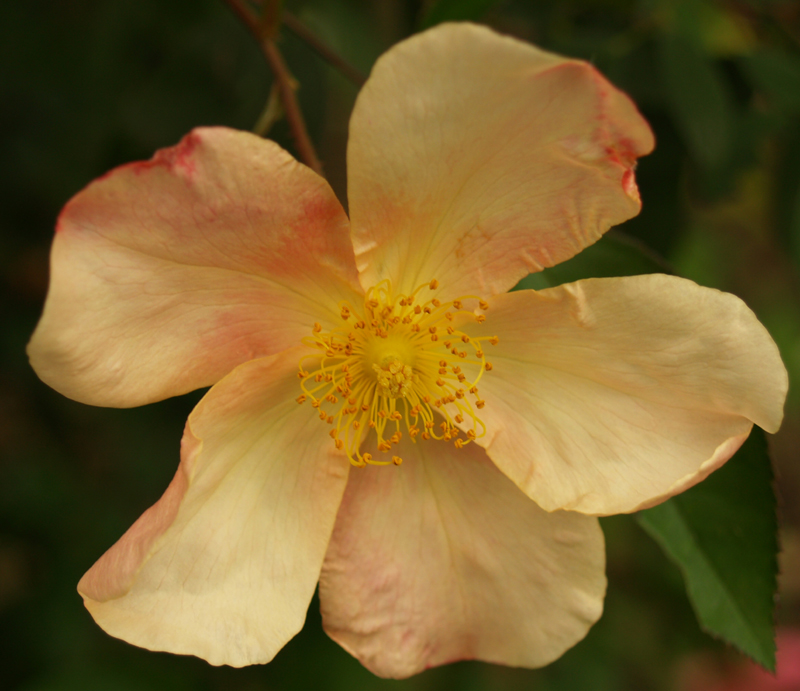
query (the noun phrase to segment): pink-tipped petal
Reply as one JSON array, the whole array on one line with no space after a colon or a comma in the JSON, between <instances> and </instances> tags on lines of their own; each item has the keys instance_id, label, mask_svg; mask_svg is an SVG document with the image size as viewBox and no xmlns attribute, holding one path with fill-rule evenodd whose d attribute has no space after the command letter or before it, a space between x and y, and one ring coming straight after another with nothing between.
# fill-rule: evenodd
<instances>
[{"instance_id":1,"label":"pink-tipped petal","mask_svg":"<svg viewBox=\"0 0 800 691\"><path fill-rule=\"evenodd\" d=\"M379 59L357 101L351 120L348 150L348 191L353 240L363 287L390 277L404 292L435 278L450 297L478 291L484 296L505 292L526 274L566 260L598 239L608 228L638 214L640 202L633 171L637 158L650 152L654 144L651 131L629 99L611 85L589 63L563 58L483 27L467 24L445 24L401 42Z\"/></svg>"},{"instance_id":2,"label":"pink-tipped petal","mask_svg":"<svg viewBox=\"0 0 800 691\"><path fill-rule=\"evenodd\" d=\"M651 506L694 485L729 459L746 439L754 423L772 433L780 427L788 379L776 345L750 309L737 297L672 276L651 275L622 278L592 279L537 292L521 291L494 298L484 324L466 327L474 334L498 335L498 345L485 347L493 368L480 381L480 394L487 404L480 413L487 426L487 435L478 440L502 471L546 510L567 509L597 515L629 512Z\"/></svg>"},{"instance_id":3,"label":"pink-tipped petal","mask_svg":"<svg viewBox=\"0 0 800 691\"><path fill-rule=\"evenodd\" d=\"M404 441L392 450L404 459L400 467L352 469L321 575L320 597L324 626L329 635L377 675L404 678L429 667L471 658L515 666L536 667L550 663L582 638L601 613L605 589L603 536L596 519L570 512L545 513L497 470L480 447L470 443L460 450L445 442Z\"/></svg>"},{"instance_id":4,"label":"pink-tipped petal","mask_svg":"<svg viewBox=\"0 0 800 691\"><path fill-rule=\"evenodd\" d=\"M243 364L208 392L190 416L183 441L181 466L168 490L90 570L78 586L91 615L109 634L147 649L195 655L215 665L239 666L268 662L287 641L301 629L317 580L348 474L349 462L334 450L327 430L309 404L301 406L294 400L299 389L296 374L298 352L289 352Z\"/></svg>"},{"instance_id":5,"label":"pink-tipped petal","mask_svg":"<svg viewBox=\"0 0 800 691\"><path fill-rule=\"evenodd\" d=\"M358 284L345 213L326 182L273 143L247 133L218 128L195 130L176 147L158 152L152 161L122 166L88 186L68 203L59 219L51 257L51 282L44 313L28 348L32 365L44 382L73 399L92 404L124 407L147 403L215 383L240 363L297 345L316 321L337 319L336 300L353 296Z\"/></svg>"}]
</instances>

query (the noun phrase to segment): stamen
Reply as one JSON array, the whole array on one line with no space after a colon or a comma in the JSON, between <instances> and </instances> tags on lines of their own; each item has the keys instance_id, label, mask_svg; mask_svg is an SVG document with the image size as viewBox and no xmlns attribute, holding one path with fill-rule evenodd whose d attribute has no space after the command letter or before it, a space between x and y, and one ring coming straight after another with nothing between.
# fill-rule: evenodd
<instances>
[{"instance_id":1,"label":"stamen","mask_svg":"<svg viewBox=\"0 0 800 691\"><path fill-rule=\"evenodd\" d=\"M485 434L485 424L476 413L486 402L479 398L476 385L485 372L493 368L485 359L482 342L498 343L497 336L474 338L459 330L458 326L471 320L482 322L486 317L465 308L465 303L487 311L488 303L475 296L465 296L451 302L421 298L424 289L437 290L440 284L434 279L419 286L407 295L394 295L391 283L386 279L367 291L362 307L345 302L339 303L340 325L325 333L320 323L314 323L310 336L302 340L310 352L299 361L298 372L302 393L296 400L301 403L310 398L322 421L331 425L330 435L337 449L343 450L354 466L401 464L403 459L393 454L390 461L379 460L360 450L371 429L375 430L378 451L388 453L402 438L401 423L413 442L432 439L452 441L458 449ZM465 426L466 440L459 436L461 431L456 425ZM448 340L439 342L439 332L446 332ZM453 343L466 346L466 350L459 350Z\"/></svg>"}]
</instances>

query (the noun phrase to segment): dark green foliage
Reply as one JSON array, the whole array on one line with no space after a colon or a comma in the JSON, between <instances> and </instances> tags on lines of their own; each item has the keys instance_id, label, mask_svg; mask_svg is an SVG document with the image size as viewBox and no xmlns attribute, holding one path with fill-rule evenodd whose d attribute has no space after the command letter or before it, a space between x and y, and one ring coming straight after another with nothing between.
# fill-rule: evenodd
<instances>
[{"instance_id":1,"label":"dark green foliage","mask_svg":"<svg viewBox=\"0 0 800 691\"><path fill-rule=\"evenodd\" d=\"M756 427L746 442L729 462L698 485L658 506L639 513L636 519L680 567L685 577L688 594L703 628L736 646L770 671L775 671L774 616L778 543L775 493L772 488L773 476L764 433Z\"/></svg>"},{"instance_id":2,"label":"dark green foliage","mask_svg":"<svg viewBox=\"0 0 800 691\"><path fill-rule=\"evenodd\" d=\"M499 0L437 0L423 17L420 26L421 30L446 21L476 21L481 19L493 6L497 4Z\"/></svg>"}]
</instances>

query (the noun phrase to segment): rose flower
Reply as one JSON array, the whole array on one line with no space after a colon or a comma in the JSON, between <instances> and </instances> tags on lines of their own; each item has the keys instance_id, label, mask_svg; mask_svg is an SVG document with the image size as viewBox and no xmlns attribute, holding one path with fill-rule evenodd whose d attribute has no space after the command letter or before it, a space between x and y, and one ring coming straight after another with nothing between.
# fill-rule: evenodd
<instances>
[{"instance_id":1,"label":"rose flower","mask_svg":"<svg viewBox=\"0 0 800 691\"><path fill-rule=\"evenodd\" d=\"M654 147L651 131L630 100L585 62L564 58L474 25L451 23L393 46L377 63L353 110L347 149L349 218L326 182L271 141L223 128L198 129L148 162L124 165L89 185L67 204L57 223L48 300L28 351L41 380L70 398L89 404L122 407L142 405L212 385L186 422L178 471L165 493L84 576L78 587L93 618L110 634L145 648L199 656L214 665L266 663L301 629L317 582L326 632L376 674L402 678L432 666L468 657L529 668L549 663L582 638L601 613L606 584L603 536L596 517L654 505L700 481L730 458L756 424L773 433L780 425L788 378L772 338L740 299L666 274L586 280L540 291L508 291L524 276L568 259L641 209L633 166Z\"/></svg>"}]
</instances>

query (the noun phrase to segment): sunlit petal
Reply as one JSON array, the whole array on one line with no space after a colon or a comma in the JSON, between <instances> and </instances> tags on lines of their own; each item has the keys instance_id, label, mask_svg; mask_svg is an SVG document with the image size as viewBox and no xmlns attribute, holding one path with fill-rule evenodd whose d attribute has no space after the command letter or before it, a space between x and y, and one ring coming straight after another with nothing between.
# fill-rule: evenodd
<instances>
[{"instance_id":1,"label":"sunlit petal","mask_svg":"<svg viewBox=\"0 0 800 691\"><path fill-rule=\"evenodd\" d=\"M486 324L466 327L475 333L489 329L500 338L497 346L487 349L494 369L481 380L481 395L487 402L481 413L489 431L480 442L501 469L546 510L564 508L599 515L633 511L653 504L694 485L727 460L745 440L753 423L773 433L780 425L788 378L774 342L749 308L735 296L699 286L688 280L661 275L622 278L588 280L538 292L522 291L494 298Z\"/></svg>"},{"instance_id":2,"label":"sunlit petal","mask_svg":"<svg viewBox=\"0 0 800 691\"><path fill-rule=\"evenodd\" d=\"M483 297L506 291L526 274L568 259L601 236L611 226L634 216L641 208L633 171L636 159L653 149L653 135L629 99L610 84L589 63L563 58L473 24L446 24L398 44L379 59L358 99L351 119L348 152L348 192L355 252L365 288L388 276L402 293L435 277L449 297L477 290Z\"/></svg>"},{"instance_id":3,"label":"sunlit petal","mask_svg":"<svg viewBox=\"0 0 800 691\"><path fill-rule=\"evenodd\" d=\"M348 473L349 463L330 447L326 428L320 426L313 408L296 404L296 354L291 352L243 364L209 391L189 418L182 445L182 462L172 483L160 501L147 511L83 578L78 587L92 616L108 633L144 648L200 656L212 664L244 665L267 662L302 626L314 590Z\"/></svg>"},{"instance_id":4,"label":"sunlit petal","mask_svg":"<svg viewBox=\"0 0 800 691\"><path fill-rule=\"evenodd\" d=\"M352 295L357 282L346 216L326 182L273 143L243 132L215 128L196 130L176 147L159 152L152 161L123 166L85 188L62 211L52 251L50 288L43 316L28 349L33 367L46 383L73 399L97 405L134 406L215 383L238 364L296 345L312 323L336 318L336 299Z\"/></svg>"},{"instance_id":5,"label":"sunlit petal","mask_svg":"<svg viewBox=\"0 0 800 691\"><path fill-rule=\"evenodd\" d=\"M400 468L369 468L352 470L320 581L320 596L325 630L376 675L403 678L432 666L469 658L535 668L553 660L582 638L601 612L605 589L603 536L596 519L569 512L545 513L495 468L481 448L470 444L459 450L444 442L412 443L405 441L396 450L404 459Z\"/></svg>"}]
</instances>

